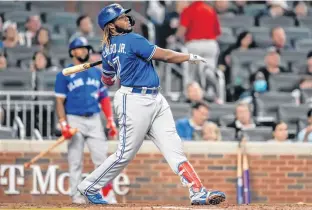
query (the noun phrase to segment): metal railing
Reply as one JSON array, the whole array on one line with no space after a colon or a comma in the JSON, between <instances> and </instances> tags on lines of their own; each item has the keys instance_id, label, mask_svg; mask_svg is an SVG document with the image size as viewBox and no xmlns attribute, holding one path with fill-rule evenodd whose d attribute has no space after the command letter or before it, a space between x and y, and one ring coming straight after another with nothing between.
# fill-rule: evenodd
<instances>
[{"instance_id":1,"label":"metal railing","mask_svg":"<svg viewBox=\"0 0 312 210\"><path fill-rule=\"evenodd\" d=\"M53 133L54 131L51 129L55 126L52 124L54 121L54 111L55 101L50 99L54 96L54 92L48 91L0 91L0 106L3 110L4 114L4 122L0 123L2 127L13 127L14 122L18 126L20 138L24 138L25 134L22 132L25 132L27 137L35 138L38 139L43 133L48 139L52 139ZM22 99L19 100L13 99L17 97ZM40 97L40 100L36 99Z\"/></svg>"}]
</instances>

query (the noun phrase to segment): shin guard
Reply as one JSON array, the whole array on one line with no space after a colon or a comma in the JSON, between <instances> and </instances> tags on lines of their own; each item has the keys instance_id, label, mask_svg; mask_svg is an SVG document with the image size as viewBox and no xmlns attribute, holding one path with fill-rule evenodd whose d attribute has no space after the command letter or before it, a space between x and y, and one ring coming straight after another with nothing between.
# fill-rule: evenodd
<instances>
[{"instance_id":1,"label":"shin guard","mask_svg":"<svg viewBox=\"0 0 312 210\"><path fill-rule=\"evenodd\" d=\"M203 185L200 180L194 169L191 164L187 161L186 162L180 163L178 167L179 175L181 177L181 181L184 187L185 186L186 186L190 188L195 192L199 192Z\"/></svg>"}]
</instances>

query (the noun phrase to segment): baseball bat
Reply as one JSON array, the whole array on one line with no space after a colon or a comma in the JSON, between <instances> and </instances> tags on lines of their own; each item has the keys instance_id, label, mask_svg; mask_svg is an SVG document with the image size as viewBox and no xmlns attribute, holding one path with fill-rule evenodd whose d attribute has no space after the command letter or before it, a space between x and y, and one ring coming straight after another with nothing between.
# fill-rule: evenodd
<instances>
[{"instance_id":1,"label":"baseball bat","mask_svg":"<svg viewBox=\"0 0 312 210\"><path fill-rule=\"evenodd\" d=\"M237 154L237 185L236 192L237 200L237 204L243 204L243 185L242 174L243 176L242 167L242 153L240 145L240 142L239 144Z\"/></svg>"},{"instance_id":2,"label":"baseball bat","mask_svg":"<svg viewBox=\"0 0 312 210\"><path fill-rule=\"evenodd\" d=\"M24 164L25 169L26 168L29 168L30 166L31 165L37 161L48 153L50 152L56 147L61 144L66 140L64 136L62 134L62 136L58 138L56 142L53 144L47 149L41 152L33 158L28 162ZM75 135L78 131L78 129L71 129L72 136L73 135Z\"/></svg>"},{"instance_id":3,"label":"baseball bat","mask_svg":"<svg viewBox=\"0 0 312 210\"><path fill-rule=\"evenodd\" d=\"M243 177L244 193L244 202L245 204L249 204L251 199L250 198L250 191L249 174L249 170L248 157L246 151L245 146L244 144L243 155Z\"/></svg>"},{"instance_id":4,"label":"baseball bat","mask_svg":"<svg viewBox=\"0 0 312 210\"><path fill-rule=\"evenodd\" d=\"M64 76L68 76L68 75L84 71L90 68L98 65L102 63L102 60L101 60L99 61L98 61L91 63L88 62L88 63L81 64L66 68L62 70L62 72Z\"/></svg>"}]
</instances>

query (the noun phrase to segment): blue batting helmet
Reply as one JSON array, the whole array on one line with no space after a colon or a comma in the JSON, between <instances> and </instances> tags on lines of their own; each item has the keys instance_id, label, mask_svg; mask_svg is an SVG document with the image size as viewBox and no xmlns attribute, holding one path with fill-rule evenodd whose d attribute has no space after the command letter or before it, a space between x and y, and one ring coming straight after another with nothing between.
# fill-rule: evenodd
<instances>
[{"instance_id":1,"label":"blue batting helmet","mask_svg":"<svg viewBox=\"0 0 312 210\"><path fill-rule=\"evenodd\" d=\"M119 4L114 3L116 4L111 4L103 8L100 12L98 16L98 23L99 27L103 30L106 25L113 20L123 14L129 13L132 10L130 9L125 9Z\"/></svg>"},{"instance_id":2,"label":"blue batting helmet","mask_svg":"<svg viewBox=\"0 0 312 210\"><path fill-rule=\"evenodd\" d=\"M74 39L70 42L69 47L69 55L72 57L71 51L77 48L81 48L84 47L88 49L89 50L93 50L92 46L88 44L88 40L84 37L78 37Z\"/></svg>"}]
</instances>

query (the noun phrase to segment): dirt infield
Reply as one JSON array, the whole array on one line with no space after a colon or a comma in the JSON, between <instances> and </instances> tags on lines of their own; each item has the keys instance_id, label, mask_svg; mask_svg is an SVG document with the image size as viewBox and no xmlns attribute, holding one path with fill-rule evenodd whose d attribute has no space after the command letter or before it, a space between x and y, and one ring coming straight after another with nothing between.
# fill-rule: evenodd
<instances>
[{"instance_id":1,"label":"dirt infield","mask_svg":"<svg viewBox=\"0 0 312 210\"><path fill-rule=\"evenodd\" d=\"M216 209L219 210L225 209L223 210L255 210L259 209L264 210L303 210L312 209L312 204L261 204L241 205L239 206L231 204L227 204L227 203L216 206L185 206L169 205L171 204L165 205L141 204L129 204L107 205L61 205L63 204L54 205L50 204L42 205L26 203L0 203L0 209L58 209L67 210L72 209L76 210L77 209L81 209L94 210L98 209L109 210L127 210L125 209L134 210L191 210L193 209L212 210Z\"/></svg>"}]
</instances>

